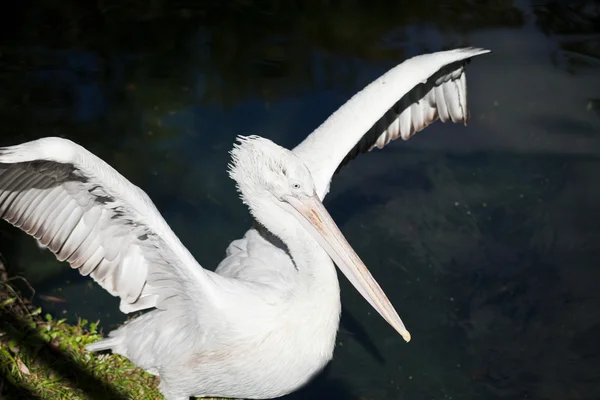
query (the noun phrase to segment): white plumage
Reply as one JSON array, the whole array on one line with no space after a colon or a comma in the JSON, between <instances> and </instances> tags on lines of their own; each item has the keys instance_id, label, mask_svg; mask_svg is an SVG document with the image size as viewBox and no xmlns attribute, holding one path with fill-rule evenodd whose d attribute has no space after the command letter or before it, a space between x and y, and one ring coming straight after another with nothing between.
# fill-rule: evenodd
<instances>
[{"instance_id":1,"label":"white plumage","mask_svg":"<svg viewBox=\"0 0 600 400\"><path fill-rule=\"evenodd\" d=\"M179 400L194 396L257 398L277 397L296 390L324 367L332 355L340 310L339 288L333 262L340 268L362 295L407 341L411 337L380 288L330 218L320 201L326 196L333 173L359 153L384 146L399 137L406 140L435 120L467 121L466 79L463 65L468 59L489 51L469 48L423 55L403 62L353 97L291 152L261 137L241 138L232 151L230 174L258 224L241 239L232 242L215 273L201 267L174 234L147 195L103 161L76 143L60 138L47 138L0 149L0 216L31 235L82 274L90 276L111 294L121 298L120 309L126 313L147 309L151 311L110 333L110 337L89 346L89 350L111 349L161 378L161 390L168 400Z\"/></svg>"},{"instance_id":2,"label":"white plumage","mask_svg":"<svg viewBox=\"0 0 600 400\"><path fill-rule=\"evenodd\" d=\"M466 122L468 117L467 106L466 78L464 68L466 61L473 57L487 53L489 49L464 48L418 56L407 60L389 71L356 94L293 150L311 170L319 194L323 199L335 171L360 153L372 150L374 147L383 148L389 141L402 137L405 141L414 134L439 118L443 121Z\"/></svg>"}]
</instances>

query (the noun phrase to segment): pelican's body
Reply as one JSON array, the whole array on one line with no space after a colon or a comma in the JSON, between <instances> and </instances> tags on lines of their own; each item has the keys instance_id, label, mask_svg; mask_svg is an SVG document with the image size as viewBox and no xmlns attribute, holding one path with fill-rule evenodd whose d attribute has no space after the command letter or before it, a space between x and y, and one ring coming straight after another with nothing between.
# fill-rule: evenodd
<instances>
[{"instance_id":1,"label":"pelican's body","mask_svg":"<svg viewBox=\"0 0 600 400\"><path fill-rule=\"evenodd\" d=\"M232 242L215 272L203 269L176 237L146 194L93 154L66 139L48 138L0 149L0 216L28 233L83 274L91 276L110 293L121 298L120 310L127 313L147 309L152 310L110 333L109 337L87 347L94 351L110 349L161 378L160 388L167 400L184 400L190 396L273 398L295 391L321 370L331 358L341 310L336 264L371 305L408 341L411 337L388 299L347 242L321 203L335 170L360 152L383 146L397 137L407 138L436 119L466 121L466 85L463 65L468 58L488 52L480 49L462 49L415 57L392 70L355 96L292 152L260 137L241 138L232 151L231 176L236 182L242 198L258 223L243 238Z\"/></svg>"},{"instance_id":2,"label":"pelican's body","mask_svg":"<svg viewBox=\"0 0 600 400\"><path fill-rule=\"evenodd\" d=\"M224 290L222 296L223 304L233 304L209 316L220 322L207 329L200 328L191 334L177 334L184 330L188 321L180 319L168 324L163 323L165 311L155 310L122 327L116 334L130 339L122 349L116 346L113 350L130 358L137 364L166 379L174 387L189 388L187 392L202 396L243 398L268 398L281 396L303 385L326 365L332 356L340 312L339 286L333 264L326 254L316 255L313 266L320 268L315 278L293 279L296 270L284 250L276 249L255 229L250 229L242 239L235 242L228 248L228 256L215 272L241 280L230 291ZM167 360L165 354L171 355L176 368L155 371L152 367ZM246 277L248 267L263 271L262 276ZM160 336L148 335L149 332L160 332ZM310 296L316 290L322 293L318 296ZM300 251L312 251L309 245ZM245 248L232 250L238 244ZM255 253L262 258L252 257ZM191 392L197 388L204 390ZM266 255L270 259L262 260Z\"/></svg>"}]
</instances>

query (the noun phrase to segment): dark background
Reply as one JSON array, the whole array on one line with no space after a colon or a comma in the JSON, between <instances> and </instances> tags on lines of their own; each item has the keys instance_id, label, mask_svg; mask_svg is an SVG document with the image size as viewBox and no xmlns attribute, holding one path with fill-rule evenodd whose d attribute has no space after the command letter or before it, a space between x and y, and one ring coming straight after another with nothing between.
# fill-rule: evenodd
<instances>
[{"instance_id":1,"label":"dark background","mask_svg":"<svg viewBox=\"0 0 600 400\"><path fill-rule=\"evenodd\" d=\"M436 123L406 143L398 142L355 160L335 178L326 205L351 243L385 289L414 337L407 345L342 278L344 313L334 361L311 390L344 399L600 399L600 266L600 185L600 5L591 1L300 1L65 1L39 0L13 3L0 15L0 146L47 136L64 136L89 148L149 194L179 237L204 267L214 270L230 241L241 236L252 222L225 171L235 134L258 134L292 148L356 91L404 59L426 52L467 45L490 48L494 53L475 59L467 68L471 120L468 127ZM33 240L4 223L0 225L0 249L13 275L23 275L37 291L35 302L54 314L101 320L106 330L123 321L114 299L36 246ZM42 296L54 296L66 302L47 301Z\"/></svg>"}]
</instances>

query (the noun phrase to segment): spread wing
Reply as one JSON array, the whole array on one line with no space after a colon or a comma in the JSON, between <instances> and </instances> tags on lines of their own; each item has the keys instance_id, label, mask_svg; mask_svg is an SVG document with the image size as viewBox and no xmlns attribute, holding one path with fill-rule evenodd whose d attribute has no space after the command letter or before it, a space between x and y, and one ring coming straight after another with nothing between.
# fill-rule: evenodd
<instances>
[{"instance_id":1,"label":"spread wing","mask_svg":"<svg viewBox=\"0 0 600 400\"><path fill-rule=\"evenodd\" d=\"M194 301L189 297L203 289L210 290L210 272L200 266L171 230L146 193L131 183L106 163L82 147L66 139L45 138L15 146L0 148L0 214L2 218L31 235L54 253L59 260L65 260L83 275L89 275L111 294L121 298L120 309L127 313L152 307L165 308L187 301Z\"/></svg>"},{"instance_id":2,"label":"spread wing","mask_svg":"<svg viewBox=\"0 0 600 400\"><path fill-rule=\"evenodd\" d=\"M473 48L465 48L417 56L402 63L386 73L355 95L293 150L305 162L311 171L319 195L322 199L328 191L329 183L334 173L358 155L376 148L382 148L392 141L400 137L406 140L436 120L466 123L468 118L465 64L473 57L490 52L489 50Z\"/></svg>"},{"instance_id":3,"label":"spread wing","mask_svg":"<svg viewBox=\"0 0 600 400\"><path fill-rule=\"evenodd\" d=\"M375 147L381 149L394 140L401 138L406 141L432 123L439 119L443 122L462 122L466 125L468 118L465 61L449 65L441 69L425 82L417 85L401 98L378 120L373 125L346 156L339 166L338 170L360 154L370 151Z\"/></svg>"}]
</instances>

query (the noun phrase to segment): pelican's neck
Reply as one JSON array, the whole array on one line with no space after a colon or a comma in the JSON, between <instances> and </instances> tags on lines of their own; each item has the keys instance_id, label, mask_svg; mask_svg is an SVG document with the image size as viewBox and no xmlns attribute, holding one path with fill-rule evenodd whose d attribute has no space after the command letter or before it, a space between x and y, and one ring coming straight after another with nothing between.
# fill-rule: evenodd
<instances>
[{"instance_id":1,"label":"pelican's neck","mask_svg":"<svg viewBox=\"0 0 600 400\"><path fill-rule=\"evenodd\" d=\"M294 308L290 314L294 316L297 324L300 320L299 332L301 345L307 346L311 349L306 351L317 352L324 363L330 360L332 355L341 312L340 288L334 263L329 256L306 229L291 215L272 202L268 208L261 208L264 212L252 210L255 218L268 233L266 239L271 235L277 237L280 241L270 238L270 242L276 246L285 249L295 266L295 270L288 270L285 275L289 277L294 288L290 293L294 299L288 301L288 305Z\"/></svg>"},{"instance_id":2,"label":"pelican's neck","mask_svg":"<svg viewBox=\"0 0 600 400\"><path fill-rule=\"evenodd\" d=\"M268 232L276 237L269 240L277 246L277 238L285 245L285 249L292 259L297 270L300 284L310 290L325 290L335 292L339 297L339 285L333 261L307 230L291 215L276 205L272 205L253 211L254 217Z\"/></svg>"}]
</instances>

